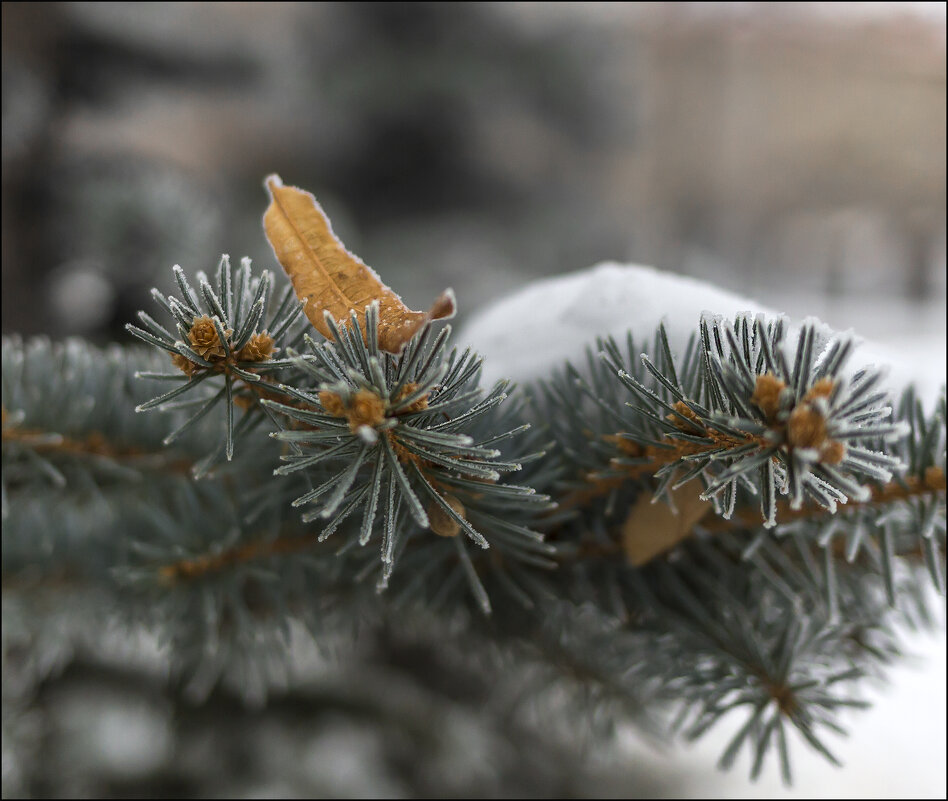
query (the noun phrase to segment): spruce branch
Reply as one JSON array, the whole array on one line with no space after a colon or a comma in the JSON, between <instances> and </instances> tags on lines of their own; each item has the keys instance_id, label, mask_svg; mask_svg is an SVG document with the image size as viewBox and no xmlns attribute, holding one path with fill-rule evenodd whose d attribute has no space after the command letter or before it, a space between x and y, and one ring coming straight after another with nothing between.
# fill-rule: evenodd
<instances>
[{"instance_id":1,"label":"spruce branch","mask_svg":"<svg viewBox=\"0 0 948 801\"><path fill-rule=\"evenodd\" d=\"M919 585L920 563L907 563L895 579L898 596L915 604L890 607L868 552L835 565L835 600L831 603L824 592L819 553L831 553L810 540L767 537L747 556L754 532L733 530L693 536L680 543L671 558L658 558L638 568L612 555L591 555L565 563L551 578L557 583L551 594L571 601L577 610L597 609L617 622L613 645L626 653L618 659L625 668L623 681L650 686L650 696L663 702L666 711L679 710L673 727L692 739L702 736L726 716L745 714L745 725L724 752L720 766L729 768L740 749L748 746L753 756L752 775L757 776L768 753L777 752L786 782L791 781L787 735L792 731L831 761L836 760L824 739L826 732L840 733L839 711L866 706L855 692L865 675L878 675L899 652L897 628L906 618L915 624L915 605L927 616ZM603 655L603 660L616 658L614 649Z\"/></svg>"},{"instance_id":2,"label":"spruce branch","mask_svg":"<svg viewBox=\"0 0 948 801\"><path fill-rule=\"evenodd\" d=\"M577 526L569 522L554 535L567 559L614 554L640 566L700 532L754 531L752 543L791 533L811 538L851 560L862 546L874 545L878 572L882 572L894 602L892 558L921 553L937 588L943 584L945 498L943 401L927 418L909 388L895 410L884 393L870 392L879 372L863 369L847 379L840 373L851 345L846 337L832 337L817 347L815 327L804 325L797 344L805 353L785 351L781 323L738 317L734 324L705 319L678 362L672 354L664 329L660 326L651 349L639 359L640 348L629 337L624 355L613 339L597 342L604 360L598 362L590 349L584 374L571 365L552 380L539 385L543 417L551 420L567 478L558 485L562 508L576 512ZM796 505L787 476L806 474L822 489ZM840 452L846 455L832 469L844 488L861 483L849 500L819 477ZM720 517L706 514L690 483L700 477ZM824 437L819 450L798 447L803 435ZM592 538L590 521L602 516L609 534ZM842 533L848 544L842 553L837 546ZM844 506L826 502L836 497Z\"/></svg>"},{"instance_id":3,"label":"spruce branch","mask_svg":"<svg viewBox=\"0 0 948 801\"><path fill-rule=\"evenodd\" d=\"M651 388L623 368L613 348L607 348L604 356L653 424L651 438L627 438L641 447L672 445L676 455L655 474L664 480L656 494L700 477L705 487L702 497L713 501L717 513L730 517L742 490L758 495L765 527L777 525L777 495L787 496L794 510L810 500L832 512L850 499L866 501L871 493L865 479L886 483L904 466L896 457L865 447L866 443L890 444L909 433L906 425L890 420L886 393L873 391L881 378L881 371L868 368L847 379L842 371L853 345L850 336L836 335L821 343L815 322L803 323L792 358L786 357L783 322L739 316L732 322L705 316L699 324L701 359L686 386L679 381L663 326L659 330L661 366L643 354L642 363L654 380Z\"/></svg>"},{"instance_id":4,"label":"spruce branch","mask_svg":"<svg viewBox=\"0 0 948 801\"><path fill-rule=\"evenodd\" d=\"M922 571L944 588L945 522L945 400L927 414L909 389L895 405L879 389L879 370L844 371L853 343L846 335L823 338L812 322L789 344L782 322L740 315L732 321L705 316L683 354L674 354L662 326L646 355L632 342L599 341L584 374L571 364L530 398L502 383L482 389L478 356L448 346L450 330L432 324L454 312L453 295L443 295L427 313L412 311L338 240L312 196L272 180L265 229L292 285L273 301L274 278L223 258L213 279L174 268L178 296L152 293L166 319L142 313L130 332L160 352L3 341L4 568L5 592L87 586L168 641L178 670L205 696L221 676L239 673L249 696L267 691L271 656L286 652L291 623L302 621L320 642L373 616L442 622L455 635L505 643L540 664L532 690L567 682L593 699L593 707L654 722L653 710L679 708L678 729L697 738L730 712L745 712L744 725L721 759L724 767L749 746L755 775L774 749L789 781L788 735L792 730L833 761L823 734L839 730L839 710L863 705L851 689L897 654L895 625L926 615ZM154 398L142 393L157 380L168 388ZM301 312L324 339L310 337Z\"/></svg>"},{"instance_id":5,"label":"spruce branch","mask_svg":"<svg viewBox=\"0 0 948 801\"><path fill-rule=\"evenodd\" d=\"M315 509L303 515L304 522L326 520L319 539L333 535L361 506L361 520L346 533L364 547L374 538L376 515L394 524L383 526L381 539L382 586L388 582L408 526L398 523L401 508L416 527L450 539L462 535L483 549L492 545L514 555L538 556L550 553L531 524L548 505L549 498L528 486L508 482L505 476L523 469L519 457L510 458L499 448L526 428L520 419L515 426L499 408L507 396L504 382L485 393L477 388L479 362L470 352L447 351L448 328L435 337L426 325L397 357L382 351L378 338L378 307L375 303L364 310L365 335L354 313L348 326L339 325L327 312L325 323L332 340L319 343L307 337L308 353L291 355L300 372L308 377L308 387L282 387L297 400L295 406L267 399L262 403L297 424L272 436L305 447L303 452L282 457L286 463L275 471L278 475L317 470L322 482L292 502L294 506L315 505ZM476 569L466 571L471 588L487 607ZM467 564L466 552L461 545L454 547L463 565ZM474 520L486 521L487 526L475 527ZM538 454L526 454L526 460L537 460Z\"/></svg>"},{"instance_id":6,"label":"spruce branch","mask_svg":"<svg viewBox=\"0 0 948 801\"><path fill-rule=\"evenodd\" d=\"M215 288L199 273L199 297L180 268L174 270L183 300L155 293L155 298L173 314L182 340L175 341L146 314L141 319L152 329L145 339L168 352L185 374L177 387L137 407L141 409L192 407L196 409L164 441L173 443L200 422L224 415L225 440L195 466L195 476L204 475L222 453L232 460L234 440L262 428L291 449L274 473L295 479L276 490L276 495L296 491L287 505L315 507L303 513L303 523L320 522L318 542L338 533L345 543L343 550L375 540L381 551L380 589L388 585L396 560L410 538L413 552L420 547L420 538L411 536L411 526L451 539L461 535L483 549L493 544L513 559L551 566L550 550L532 523L549 504L549 497L505 478L542 454L510 452L510 443L529 427L523 420L498 409L507 396L505 383L485 392L478 388L479 360L470 352L447 351L448 328L435 335L426 322L395 356L384 349L378 301L344 323L335 321L327 309L322 327L330 338L320 344L304 333L305 352L302 356L289 342L281 341L286 358L271 362L275 339L257 331L270 289L269 273L254 279L246 259L235 277L226 256L220 262ZM269 553L269 548L243 544L227 557L199 553L168 568L168 575L181 576L232 566ZM481 609L490 608L476 566L462 544L454 543L450 561L458 565ZM269 330L284 332L302 307L288 301L289 287L270 322ZM195 402L178 399L196 387ZM399 326L397 314L395 323L388 322L389 340ZM236 421L235 406L244 411Z\"/></svg>"},{"instance_id":7,"label":"spruce branch","mask_svg":"<svg viewBox=\"0 0 948 801\"><path fill-rule=\"evenodd\" d=\"M129 324L125 327L133 336L170 354L172 363L183 374L141 373L142 378L178 380L178 386L135 407L137 411L174 408L184 404L193 404L198 408L176 429L166 436L166 443L175 441L220 404L224 405L224 446L211 451L195 468L198 475L204 475L222 455L232 461L236 439L259 423L263 413L260 404L262 398L273 394L274 376L293 367L288 360L275 358L276 354L297 340L300 333L294 325L302 314L302 304L294 302L292 286L285 287L279 300L271 303L274 280L269 270L254 276L249 258L242 259L239 268L234 270L226 253L220 259L213 287L203 271L197 274L200 295L195 292L180 266L175 265L174 273L181 297L165 296L155 288L151 295L172 319L174 334L143 311L138 314L145 329ZM192 400L177 400L195 392L198 396ZM244 412L238 421L234 408Z\"/></svg>"},{"instance_id":8,"label":"spruce branch","mask_svg":"<svg viewBox=\"0 0 948 801\"><path fill-rule=\"evenodd\" d=\"M142 425L130 410L144 399L142 389L132 377L137 368L158 368L159 361L154 354L139 348L128 349L115 345L100 349L74 339L55 344L42 337L23 342L19 337L2 338L3 477L4 517L9 511L7 501L11 494L29 489L38 492L46 488L84 487L93 492L102 486L149 480L161 473L174 474L189 470L209 442L206 429L196 428L190 441L168 448L162 442L163 424L155 419Z\"/></svg>"}]
</instances>

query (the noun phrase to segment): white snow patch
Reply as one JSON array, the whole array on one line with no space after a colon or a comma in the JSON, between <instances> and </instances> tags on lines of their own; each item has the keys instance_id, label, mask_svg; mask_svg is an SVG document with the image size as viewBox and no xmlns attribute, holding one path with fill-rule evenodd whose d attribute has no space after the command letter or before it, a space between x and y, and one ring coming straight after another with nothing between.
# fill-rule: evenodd
<instances>
[{"instance_id":1,"label":"white snow patch","mask_svg":"<svg viewBox=\"0 0 948 801\"><path fill-rule=\"evenodd\" d=\"M583 358L585 347L594 343L596 336L609 334L621 340L630 328L637 341L643 344L650 342L660 322L665 321L672 348L680 351L696 328L702 312L707 310L731 316L742 311L776 313L749 299L737 296L695 279L659 271L650 267L607 262L585 270L534 282L476 314L461 331L457 341L474 346L484 358L483 379L486 386L503 377L523 382L548 376L552 368L567 360L578 364Z\"/></svg>"},{"instance_id":2,"label":"white snow patch","mask_svg":"<svg viewBox=\"0 0 948 801\"><path fill-rule=\"evenodd\" d=\"M596 336L612 335L622 342L629 329L643 350L650 346L658 325L664 320L673 352L681 353L704 311L731 318L739 312L763 313L768 317L779 316L779 311L694 278L687 277L646 266L606 262L581 271L533 282L474 315L460 331L457 342L472 346L484 357L483 380L485 387L504 377L523 383L550 376L551 371L569 359L578 367L584 364L586 347L594 344ZM848 372L871 365L886 365L889 371L884 384L895 393L914 381L925 404L930 406L945 381L945 360L933 358L926 348L906 349L862 341L848 361ZM790 320L786 340L789 349L794 349L799 325ZM833 329L822 323L822 331L828 335Z\"/></svg>"}]
</instances>

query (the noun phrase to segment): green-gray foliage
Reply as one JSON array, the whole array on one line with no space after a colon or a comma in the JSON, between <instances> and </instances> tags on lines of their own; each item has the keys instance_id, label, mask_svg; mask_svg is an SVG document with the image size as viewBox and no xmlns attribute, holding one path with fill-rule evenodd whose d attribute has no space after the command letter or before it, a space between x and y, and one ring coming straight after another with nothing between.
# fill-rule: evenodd
<instances>
[{"instance_id":1,"label":"green-gray foliage","mask_svg":"<svg viewBox=\"0 0 948 801\"><path fill-rule=\"evenodd\" d=\"M874 370L844 373L850 340L823 341L805 324L795 345L786 345L780 321L702 319L686 352L672 355L663 329L641 360L637 343L599 342L583 369L570 365L528 390L479 387L479 357L448 348L449 329L424 328L398 357L377 349L377 308L366 309L367 327L332 320L333 341L311 339L289 287L272 301L273 277L224 258L212 283L199 273L197 292L176 268L180 297L153 294L168 320L141 315L144 328L129 329L155 348L3 340L3 540L6 613L20 615L31 597L57 590L79 602L93 593L128 622L159 633L182 677L200 692L237 673L247 695L266 693L272 660L286 649L291 624L304 623L318 643L351 634L366 618L438 619L453 646L493 641L501 657L483 667L510 674L512 660L535 696L564 685L588 718L628 719L698 737L731 711L743 711L745 723L721 759L727 767L744 745L754 752L753 772L774 748L789 781L787 734L792 729L833 760L822 736L838 729L838 711L860 705L858 679L876 673L898 653L896 624L927 620L923 572L943 591L945 548L945 400L925 411L909 389L895 403L877 389ZM715 505L681 544L643 565L632 565L622 548L621 527L636 504L676 489L704 493ZM834 456L788 439L790 415L803 406L825 424L825 440L841 444ZM214 322L222 354L207 359L190 347L189 328L205 315ZM255 362L236 357L254 333L266 330L279 354ZM770 411L751 400L760 375L779 382L779 397ZM368 417L353 412L359 398L372 400Z\"/></svg>"}]
</instances>

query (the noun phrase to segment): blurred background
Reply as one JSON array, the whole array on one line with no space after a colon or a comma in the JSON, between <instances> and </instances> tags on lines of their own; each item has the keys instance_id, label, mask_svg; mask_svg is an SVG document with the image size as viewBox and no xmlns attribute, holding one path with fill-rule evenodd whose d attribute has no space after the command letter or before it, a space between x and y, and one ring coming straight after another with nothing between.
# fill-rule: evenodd
<instances>
[{"instance_id":1,"label":"blurred background","mask_svg":"<svg viewBox=\"0 0 948 801\"><path fill-rule=\"evenodd\" d=\"M123 325L175 262L190 270L214 268L220 251L273 264L259 221L267 201L261 181L269 171L316 193L345 242L416 307L446 285L457 289L462 315L534 277L577 270L604 259L644 263L705 278L783 307L787 293L867 304L945 300L945 11L940 3L561 3L557 4L5 3L3 9L3 330L123 339Z\"/></svg>"},{"instance_id":2,"label":"blurred background","mask_svg":"<svg viewBox=\"0 0 948 801\"><path fill-rule=\"evenodd\" d=\"M946 89L945 6L941 3L6 3L2 4L2 332L128 341L122 326L149 303L150 286L170 287L170 265L211 270L223 251L274 266L260 223L267 201L261 180L271 171L317 195L346 245L371 265L414 308L424 307L445 285L455 287L463 316L535 278L573 271L607 259L645 263L707 279L797 316L811 314L894 346L925 347L942 364L945 351ZM671 793L748 793L740 766L731 777L713 773L714 742L707 751L640 756L587 793L631 795L633 786ZM380 748L370 736L334 718L348 751L315 724L311 765L324 784L302 785L301 793L412 795L385 773L374 786L357 770L339 769L341 753L357 768ZM931 645L942 710L919 748L898 757L929 767L901 771L908 795L944 795L944 638ZM843 773L797 771L804 797L808 775L823 792L900 793L853 763L880 761L868 733L844 755L851 767ZM173 753L170 723L141 747ZM80 714L52 724L65 739ZM775 777L750 793L780 794ZM931 694L917 697L930 718Z\"/></svg>"}]
</instances>

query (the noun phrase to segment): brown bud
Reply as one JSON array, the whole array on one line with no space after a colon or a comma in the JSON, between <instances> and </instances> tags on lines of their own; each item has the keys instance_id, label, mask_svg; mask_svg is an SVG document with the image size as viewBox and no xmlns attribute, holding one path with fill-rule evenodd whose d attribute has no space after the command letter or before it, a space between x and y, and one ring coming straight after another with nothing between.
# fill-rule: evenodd
<instances>
[{"instance_id":1,"label":"brown bud","mask_svg":"<svg viewBox=\"0 0 948 801\"><path fill-rule=\"evenodd\" d=\"M172 363L189 377L193 375L199 366L179 353L170 354Z\"/></svg>"},{"instance_id":2,"label":"brown bud","mask_svg":"<svg viewBox=\"0 0 948 801\"><path fill-rule=\"evenodd\" d=\"M700 433L704 430L697 415L687 404L682 401L678 401L672 406L679 414L692 422L692 424L685 423L681 418L671 413L665 417L675 426L685 433Z\"/></svg>"},{"instance_id":3,"label":"brown bud","mask_svg":"<svg viewBox=\"0 0 948 801\"><path fill-rule=\"evenodd\" d=\"M806 404L800 404L794 409L789 418L787 429L787 440L790 447L807 448L818 448L825 442L827 434L825 418L810 406Z\"/></svg>"},{"instance_id":4,"label":"brown bud","mask_svg":"<svg viewBox=\"0 0 948 801\"><path fill-rule=\"evenodd\" d=\"M645 449L638 443L619 434L603 435L603 440L612 444L624 455L632 457L642 457L645 453ZM595 436L590 431L588 436Z\"/></svg>"},{"instance_id":5,"label":"brown bud","mask_svg":"<svg viewBox=\"0 0 948 801\"><path fill-rule=\"evenodd\" d=\"M400 462L404 464L414 463L420 465L424 463L418 456L403 445L396 436L390 436L390 432L386 432L388 440Z\"/></svg>"},{"instance_id":6,"label":"brown bud","mask_svg":"<svg viewBox=\"0 0 948 801\"><path fill-rule=\"evenodd\" d=\"M354 432L361 426L366 425L374 427L383 422L385 418L385 405L381 397L373 391L363 388L350 397L347 412L350 429Z\"/></svg>"},{"instance_id":7,"label":"brown bud","mask_svg":"<svg viewBox=\"0 0 948 801\"><path fill-rule=\"evenodd\" d=\"M192 349L205 359L211 361L223 359L225 351L223 345L220 341L215 324L207 315L199 318L195 318L188 335Z\"/></svg>"},{"instance_id":8,"label":"brown bud","mask_svg":"<svg viewBox=\"0 0 948 801\"><path fill-rule=\"evenodd\" d=\"M336 417L342 417L346 416L346 410L341 398L337 393L329 390L323 390L318 393L319 400L327 414Z\"/></svg>"},{"instance_id":9,"label":"brown bud","mask_svg":"<svg viewBox=\"0 0 948 801\"><path fill-rule=\"evenodd\" d=\"M426 394L415 400L406 407L400 410L400 413L410 413L422 411L428 407L428 395ZM393 401L396 404L418 390L418 384L413 382L407 382L401 389Z\"/></svg>"},{"instance_id":10,"label":"brown bud","mask_svg":"<svg viewBox=\"0 0 948 801\"><path fill-rule=\"evenodd\" d=\"M820 458L823 463L833 465L839 464L845 456L846 452L846 448L845 444L836 440L828 440L824 445L820 452Z\"/></svg>"},{"instance_id":11,"label":"brown bud","mask_svg":"<svg viewBox=\"0 0 948 801\"><path fill-rule=\"evenodd\" d=\"M427 510L430 529L435 533L444 537L454 537L458 535L461 529L460 524L444 510L440 504L432 501ZM449 507L458 514L461 518L466 520L466 511L460 500L451 494L445 493L442 497Z\"/></svg>"},{"instance_id":12,"label":"brown bud","mask_svg":"<svg viewBox=\"0 0 948 801\"><path fill-rule=\"evenodd\" d=\"M835 382L829 378L822 378L815 383L808 391L804 397L804 401L810 401L818 397L830 398L835 386Z\"/></svg>"},{"instance_id":13,"label":"brown bud","mask_svg":"<svg viewBox=\"0 0 948 801\"><path fill-rule=\"evenodd\" d=\"M751 398L751 402L761 409L770 421L774 418L779 408L779 397L786 384L774 375L768 373L757 377L754 392Z\"/></svg>"},{"instance_id":14,"label":"brown bud","mask_svg":"<svg viewBox=\"0 0 948 801\"><path fill-rule=\"evenodd\" d=\"M237 353L235 357L238 362L259 362L269 360L274 351L274 339L265 332L261 333L255 332L244 346Z\"/></svg>"}]
</instances>

